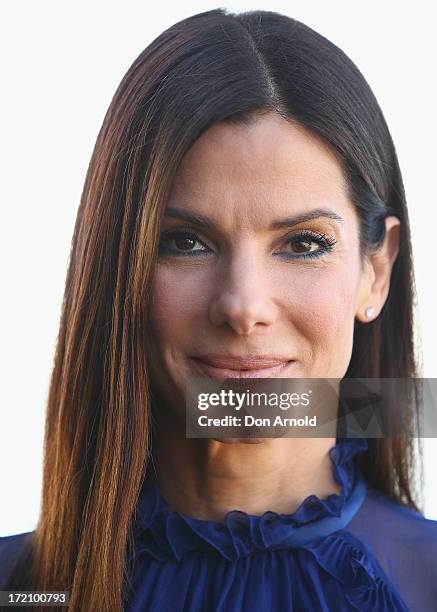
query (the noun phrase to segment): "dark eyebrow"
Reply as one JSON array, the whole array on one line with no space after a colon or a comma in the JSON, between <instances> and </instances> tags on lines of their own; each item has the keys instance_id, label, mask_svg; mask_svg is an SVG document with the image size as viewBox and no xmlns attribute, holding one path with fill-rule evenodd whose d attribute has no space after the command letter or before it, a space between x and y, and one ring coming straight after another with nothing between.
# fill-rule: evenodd
<instances>
[{"instance_id":1,"label":"dark eyebrow","mask_svg":"<svg viewBox=\"0 0 437 612\"><path fill-rule=\"evenodd\" d=\"M306 221L315 219L321 217L326 217L341 222L345 220L332 210L328 208L318 208L307 212L277 220L271 223L269 230L275 230L290 227ZM165 211L164 216L175 218L198 225L210 230L216 230L218 225L210 218L199 213L195 213L174 207L168 207Z\"/></svg>"},{"instance_id":2,"label":"dark eyebrow","mask_svg":"<svg viewBox=\"0 0 437 612\"><path fill-rule=\"evenodd\" d=\"M323 217L329 218L341 222L345 220L332 210L327 208L318 208L310 211L292 216L279 220L272 222L269 229L271 230L280 229L292 226L307 221Z\"/></svg>"}]
</instances>

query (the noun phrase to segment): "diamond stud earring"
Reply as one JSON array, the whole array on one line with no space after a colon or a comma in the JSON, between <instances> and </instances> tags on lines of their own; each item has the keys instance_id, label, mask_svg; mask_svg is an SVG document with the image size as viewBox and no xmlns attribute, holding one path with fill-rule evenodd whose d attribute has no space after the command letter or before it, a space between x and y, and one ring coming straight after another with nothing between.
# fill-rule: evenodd
<instances>
[{"instance_id":1,"label":"diamond stud earring","mask_svg":"<svg viewBox=\"0 0 437 612\"><path fill-rule=\"evenodd\" d=\"M365 310L365 315L367 318L371 318L373 316L374 312L374 308L372 307L367 307Z\"/></svg>"}]
</instances>

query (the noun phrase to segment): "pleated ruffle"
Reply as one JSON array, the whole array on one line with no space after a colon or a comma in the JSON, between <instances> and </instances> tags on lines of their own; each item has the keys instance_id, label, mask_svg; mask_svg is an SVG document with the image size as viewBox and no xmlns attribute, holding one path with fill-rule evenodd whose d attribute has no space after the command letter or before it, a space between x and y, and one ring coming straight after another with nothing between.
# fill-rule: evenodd
<instances>
[{"instance_id":1,"label":"pleated ruffle","mask_svg":"<svg viewBox=\"0 0 437 612\"><path fill-rule=\"evenodd\" d=\"M171 511L155 483L149 484L143 488L138 502L136 520L136 530L139 541L139 551L146 552L157 559L173 558L181 559L185 554L194 550L205 550L212 549L220 553L227 559L235 559L255 552L279 547L282 540L289 538L291 531L327 516L339 517L350 495L355 479L354 456L368 449L367 439L361 438L339 439L329 452L333 468L333 477L340 486L340 494L330 494L326 499L321 499L316 495L307 496L294 513L282 514L267 510L262 516L251 515L239 510L235 510L228 512L223 523L192 518L180 512Z\"/></svg>"},{"instance_id":2,"label":"pleated ruffle","mask_svg":"<svg viewBox=\"0 0 437 612\"><path fill-rule=\"evenodd\" d=\"M223 523L196 519L170 510L156 484L145 484L139 499L135 523L136 543L137 579L132 610L149 609L162 609L168 599L174 610L190 610L211 609L224 611L277 609L292 610L314 609L343 611L350 610L389 612L408 612L406 605L370 550L342 526L337 528L337 522L357 511L362 503L364 482L355 467L354 457L369 447L364 438L339 439L329 453L333 468L333 475L342 490L323 499L315 495L307 496L294 513L284 514L268 511L259 517L237 510L228 512ZM298 538L305 532L312 534L310 538Z\"/></svg>"}]
</instances>

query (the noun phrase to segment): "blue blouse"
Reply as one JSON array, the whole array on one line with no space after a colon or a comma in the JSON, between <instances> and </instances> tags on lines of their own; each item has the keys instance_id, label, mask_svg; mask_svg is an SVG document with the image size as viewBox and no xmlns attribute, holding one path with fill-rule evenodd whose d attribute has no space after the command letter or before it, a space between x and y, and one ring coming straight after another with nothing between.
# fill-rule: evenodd
<instances>
[{"instance_id":1,"label":"blue blouse","mask_svg":"<svg viewBox=\"0 0 437 612\"><path fill-rule=\"evenodd\" d=\"M238 510L228 512L223 523L196 519L170 509L155 483L145 482L140 494L135 517L135 564L125 610L129 612L268 612L341 612L353 610L379 612L437 612L437 523L369 488L355 466L354 456L367 449L367 440L341 438L329 452L335 480L340 486L340 493L321 499L314 495L308 496L292 514L280 514L269 511L258 517ZM27 533L0 538L0 588L13 559Z\"/></svg>"},{"instance_id":2,"label":"blue blouse","mask_svg":"<svg viewBox=\"0 0 437 612\"><path fill-rule=\"evenodd\" d=\"M340 486L340 493L321 499L314 495L308 496L292 514L280 514L269 511L258 517L238 510L228 512L223 523L196 519L170 509L155 483L143 485L137 510L136 529L136 561L129 604L126 609L130 612L196 612L200 611L229 612L284 612L289 611L340 612L354 610L374 612L437 612L437 523L389 499L382 493L369 489L354 464L354 456L368 449L367 440L360 438L339 438L329 452L335 480Z\"/></svg>"}]
</instances>

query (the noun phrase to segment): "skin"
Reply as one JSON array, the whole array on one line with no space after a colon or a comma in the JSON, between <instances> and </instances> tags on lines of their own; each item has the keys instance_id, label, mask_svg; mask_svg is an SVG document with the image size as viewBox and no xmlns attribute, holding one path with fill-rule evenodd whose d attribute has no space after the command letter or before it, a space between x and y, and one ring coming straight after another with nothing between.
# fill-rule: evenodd
<instances>
[{"instance_id":1,"label":"skin","mask_svg":"<svg viewBox=\"0 0 437 612\"><path fill-rule=\"evenodd\" d=\"M335 444L335 438L275 438L251 440L186 439L183 421L187 376L196 376L190 356L208 352L240 354L276 353L295 360L281 375L285 377L343 378L350 362L355 318L366 323L365 308L372 305L376 318L387 298L392 267L399 249L399 220L392 216L386 219L386 241L377 253L361 259L359 252L358 216L347 194L342 168L327 145L300 126L294 125L275 114L259 115L251 126L215 124L194 143L179 167L166 209L176 208L208 216L218 225L213 231L166 215L161 232L184 230L195 236L193 241L188 237L188 250L206 253L198 256L172 255L161 249L155 269L150 306L151 377L159 408L154 416L157 435L153 441L155 478L170 508L200 519L222 521L229 510L238 509L258 515L268 510L291 514L310 493L323 498L340 490L333 478L328 450ZM332 209L342 220L321 217L286 228L268 230L271 221L322 207ZM330 250L313 259L290 258L286 255L299 256L306 250L324 250L319 242L289 242L301 230L322 233L335 243ZM168 240L171 249L184 253L187 240Z\"/></svg>"}]
</instances>

